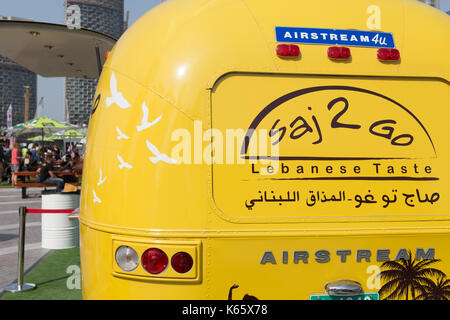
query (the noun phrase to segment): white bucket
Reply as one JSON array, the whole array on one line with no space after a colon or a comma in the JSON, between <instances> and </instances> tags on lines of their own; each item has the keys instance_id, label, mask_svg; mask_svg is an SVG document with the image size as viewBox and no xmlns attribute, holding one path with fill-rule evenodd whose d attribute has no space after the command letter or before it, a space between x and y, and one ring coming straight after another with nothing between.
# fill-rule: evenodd
<instances>
[{"instance_id":1,"label":"white bucket","mask_svg":"<svg viewBox=\"0 0 450 320\"><path fill-rule=\"evenodd\" d=\"M67 217L71 214L55 213L43 214L42 215L42 222L41 226L42 234L42 248L53 249L65 249L79 246L79 223L78 219L70 219ZM42 209L75 209L79 207L80 201L80 192L62 193L58 193L51 191L42 191Z\"/></svg>"}]
</instances>

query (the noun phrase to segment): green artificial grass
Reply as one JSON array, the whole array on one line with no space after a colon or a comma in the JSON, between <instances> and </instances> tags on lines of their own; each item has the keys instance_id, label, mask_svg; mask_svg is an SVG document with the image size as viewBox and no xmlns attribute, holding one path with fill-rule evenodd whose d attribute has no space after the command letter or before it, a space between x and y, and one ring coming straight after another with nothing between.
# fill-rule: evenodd
<instances>
[{"instance_id":1,"label":"green artificial grass","mask_svg":"<svg viewBox=\"0 0 450 320\"><path fill-rule=\"evenodd\" d=\"M10 184L6 181L2 181L0 184L0 188L12 188L12 185Z\"/></svg>"},{"instance_id":2,"label":"green artificial grass","mask_svg":"<svg viewBox=\"0 0 450 320\"><path fill-rule=\"evenodd\" d=\"M29 291L14 293L7 292L3 295L2 300L82 300L81 287L80 260L79 247L70 249L54 250L48 255L25 276L24 283L32 283L36 285L35 289Z\"/></svg>"}]
</instances>

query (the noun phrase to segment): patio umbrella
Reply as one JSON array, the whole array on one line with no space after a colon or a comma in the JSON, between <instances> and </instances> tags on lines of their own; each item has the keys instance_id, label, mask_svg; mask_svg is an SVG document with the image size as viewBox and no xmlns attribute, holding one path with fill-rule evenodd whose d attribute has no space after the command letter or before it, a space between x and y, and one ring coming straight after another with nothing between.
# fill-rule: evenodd
<instances>
[{"instance_id":1,"label":"patio umbrella","mask_svg":"<svg viewBox=\"0 0 450 320\"><path fill-rule=\"evenodd\" d=\"M23 123L17 124L12 127L12 131L18 135L19 134L34 132L39 131L41 132L42 142L44 139L44 131L47 131L47 133L51 133L56 130L61 129L68 128L69 125L52 119L47 117L40 117L28 121Z\"/></svg>"},{"instance_id":2,"label":"patio umbrella","mask_svg":"<svg viewBox=\"0 0 450 320\"><path fill-rule=\"evenodd\" d=\"M51 137L46 137L42 138L41 136L34 136L36 137L28 138L27 141L35 142L40 141L52 141L55 140L51 138L53 138L53 136Z\"/></svg>"},{"instance_id":3,"label":"patio umbrella","mask_svg":"<svg viewBox=\"0 0 450 320\"><path fill-rule=\"evenodd\" d=\"M67 147L66 143L68 142L70 143L74 140L79 140L84 139L86 135L81 132L74 129L69 129L67 130L61 131L56 133L51 137L53 140L62 139L64 140L64 149L68 148Z\"/></svg>"},{"instance_id":4,"label":"patio umbrella","mask_svg":"<svg viewBox=\"0 0 450 320\"><path fill-rule=\"evenodd\" d=\"M86 136L85 135L78 131L73 129L69 129L69 130L62 131L54 134L54 136L59 138L61 139L65 139L74 140L81 139Z\"/></svg>"}]
</instances>

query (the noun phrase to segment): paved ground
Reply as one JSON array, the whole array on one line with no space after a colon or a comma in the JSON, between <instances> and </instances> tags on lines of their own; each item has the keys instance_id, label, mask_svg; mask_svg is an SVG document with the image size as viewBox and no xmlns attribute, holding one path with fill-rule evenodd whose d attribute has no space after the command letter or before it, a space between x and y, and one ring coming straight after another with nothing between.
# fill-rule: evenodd
<instances>
[{"instance_id":1,"label":"paved ground","mask_svg":"<svg viewBox=\"0 0 450 320\"><path fill-rule=\"evenodd\" d=\"M39 188L32 188L27 190L27 194L33 198L21 199L21 189L17 188L0 188L0 292L7 285L17 280L18 238L19 231L18 224L18 207L23 206L30 208L41 208L41 198L39 198L41 191ZM24 267L25 271L51 250L41 248L41 216L37 214L28 214L26 222L25 247L25 260Z\"/></svg>"}]
</instances>

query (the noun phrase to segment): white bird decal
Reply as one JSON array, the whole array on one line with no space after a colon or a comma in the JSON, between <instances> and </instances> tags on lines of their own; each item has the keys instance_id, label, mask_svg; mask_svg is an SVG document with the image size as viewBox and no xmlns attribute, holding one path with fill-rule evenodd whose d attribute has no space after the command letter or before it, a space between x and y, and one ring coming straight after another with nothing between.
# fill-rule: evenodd
<instances>
[{"instance_id":1,"label":"white bird decal","mask_svg":"<svg viewBox=\"0 0 450 320\"><path fill-rule=\"evenodd\" d=\"M120 155L117 155L117 157L120 163L119 168L121 169L125 167L125 168L129 168L129 169L133 168L130 164L126 163Z\"/></svg>"},{"instance_id":2,"label":"white bird decal","mask_svg":"<svg viewBox=\"0 0 450 320\"><path fill-rule=\"evenodd\" d=\"M99 173L100 171L100 175L99 180L97 184L97 186L99 186L104 183L107 178L106 176L103 180L102 177L102 170L100 167Z\"/></svg>"},{"instance_id":3,"label":"white bird decal","mask_svg":"<svg viewBox=\"0 0 450 320\"><path fill-rule=\"evenodd\" d=\"M165 162L171 164L175 164L176 162L175 160L169 157L165 154L161 154L157 148L147 140L146 142L148 149L156 156L154 157L150 157L150 161L153 163L156 163L160 161Z\"/></svg>"},{"instance_id":4,"label":"white bird decal","mask_svg":"<svg viewBox=\"0 0 450 320\"><path fill-rule=\"evenodd\" d=\"M94 189L93 191L92 189L92 191L94 198L93 202L96 203L100 203L102 202L97 196Z\"/></svg>"},{"instance_id":5,"label":"white bird decal","mask_svg":"<svg viewBox=\"0 0 450 320\"><path fill-rule=\"evenodd\" d=\"M124 139L126 140L130 138L122 132L117 126L116 128L116 132L117 130L118 135L117 139L119 140Z\"/></svg>"},{"instance_id":6,"label":"white bird decal","mask_svg":"<svg viewBox=\"0 0 450 320\"><path fill-rule=\"evenodd\" d=\"M137 126L137 130L140 131L149 128L157 123L161 120L162 116L162 114L152 122L148 122L149 112L148 108L145 103L145 100L142 105L143 117L141 121L141 125Z\"/></svg>"},{"instance_id":7,"label":"white bird decal","mask_svg":"<svg viewBox=\"0 0 450 320\"><path fill-rule=\"evenodd\" d=\"M110 88L112 96L113 97L108 97L106 100L106 106L110 108L111 104L116 103L120 108L125 109L130 107L131 106L128 102L123 96L122 93L117 91L117 81L115 77L114 73L112 73L110 81Z\"/></svg>"}]
</instances>

